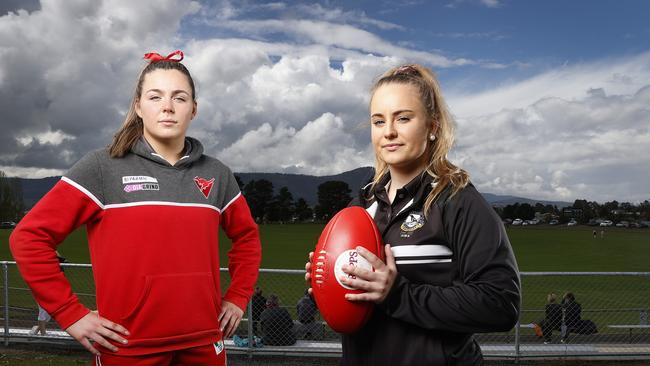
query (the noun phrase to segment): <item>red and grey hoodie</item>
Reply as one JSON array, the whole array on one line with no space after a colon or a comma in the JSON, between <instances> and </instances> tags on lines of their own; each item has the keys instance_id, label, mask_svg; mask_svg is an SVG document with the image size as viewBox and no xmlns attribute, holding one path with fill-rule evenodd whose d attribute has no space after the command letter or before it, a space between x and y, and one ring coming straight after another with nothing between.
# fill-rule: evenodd
<instances>
[{"instance_id":1,"label":"red and grey hoodie","mask_svg":"<svg viewBox=\"0 0 650 366\"><path fill-rule=\"evenodd\" d=\"M110 158L107 149L95 151L82 158L29 212L12 233L10 240L11 249L20 271L39 303L65 329L91 311L80 303L60 269L54 249L71 232L82 225L86 225L96 290L97 309L100 315L129 329L128 345L118 345L120 355L138 355L182 349L216 342L221 338L218 319L222 301L229 301L244 310L252 294L261 258L261 248L258 229L232 172L219 160L203 155L203 147L197 140L187 137L184 155L173 167L159 155L142 138L124 158ZM228 266L231 278L230 286L222 297L220 285L218 236L220 226L233 243L228 255Z\"/></svg>"}]
</instances>

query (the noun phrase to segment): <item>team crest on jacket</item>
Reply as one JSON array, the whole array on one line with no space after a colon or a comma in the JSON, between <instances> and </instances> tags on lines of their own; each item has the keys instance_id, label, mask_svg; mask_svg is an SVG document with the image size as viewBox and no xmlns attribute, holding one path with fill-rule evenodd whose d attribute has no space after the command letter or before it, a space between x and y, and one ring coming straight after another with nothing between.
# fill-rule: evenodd
<instances>
[{"instance_id":1,"label":"team crest on jacket","mask_svg":"<svg viewBox=\"0 0 650 366\"><path fill-rule=\"evenodd\" d=\"M201 192L204 196L207 199L212 189L215 178L208 180L197 176L193 179L197 187Z\"/></svg>"},{"instance_id":2,"label":"team crest on jacket","mask_svg":"<svg viewBox=\"0 0 650 366\"><path fill-rule=\"evenodd\" d=\"M400 228L403 232L409 233L415 231L423 226L425 221L424 216L421 212L411 212L402 224Z\"/></svg>"}]
</instances>

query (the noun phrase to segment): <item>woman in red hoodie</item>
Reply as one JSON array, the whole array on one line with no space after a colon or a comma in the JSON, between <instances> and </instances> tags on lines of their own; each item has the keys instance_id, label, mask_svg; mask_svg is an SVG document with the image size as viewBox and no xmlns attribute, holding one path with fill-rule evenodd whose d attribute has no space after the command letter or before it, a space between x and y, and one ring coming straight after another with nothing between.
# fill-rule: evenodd
<instances>
[{"instance_id":1,"label":"woman in red hoodie","mask_svg":"<svg viewBox=\"0 0 650 366\"><path fill-rule=\"evenodd\" d=\"M196 94L192 76L181 62L183 54L177 51L166 57L151 53L144 55L150 62L140 74L130 108L110 147L91 152L76 163L34 207L15 229L10 239L11 249L20 271L40 305L73 337L95 355L95 365L138 365L225 364L224 338L231 336L240 321L257 279L261 253L258 229L230 169L216 159L206 156L199 141L185 135L197 109ZM58 265L55 249L68 234L82 225L86 225L96 290L97 311L91 311L79 302ZM218 237L219 226L233 241L228 263L232 283L222 297L220 287Z\"/></svg>"}]
</instances>

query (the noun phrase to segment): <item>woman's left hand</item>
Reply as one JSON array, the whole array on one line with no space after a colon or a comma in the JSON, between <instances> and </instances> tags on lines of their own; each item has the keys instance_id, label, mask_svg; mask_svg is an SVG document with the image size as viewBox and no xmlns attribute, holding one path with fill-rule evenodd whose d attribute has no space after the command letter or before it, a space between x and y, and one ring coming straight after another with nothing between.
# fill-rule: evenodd
<instances>
[{"instance_id":1,"label":"woman's left hand","mask_svg":"<svg viewBox=\"0 0 650 366\"><path fill-rule=\"evenodd\" d=\"M382 262L377 256L360 246L356 248L357 252L371 264L374 269L374 271L364 269L357 266L344 265L342 268L343 272L355 276L355 279L344 276L340 278L342 283L353 288L366 291L365 293L355 294L346 294L346 299L352 301L368 301L376 303L382 303L387 296L394 282L397 275L397 270L393 254L389 244L386 244L385 251L386 263Z\"/></svg>"},{"instance_id":2,"label":"woman's left hand","mask_svg":"<svg viewBox=\"0 0 650 366\"><path fill-rule=\"evenodd\" d=\"M219 316L219 320L223 338L229 338L234 332L237 328L242 318L244 311L237 306L227 301L222 302L221 312Z\"/></svg>"}]
</instances>

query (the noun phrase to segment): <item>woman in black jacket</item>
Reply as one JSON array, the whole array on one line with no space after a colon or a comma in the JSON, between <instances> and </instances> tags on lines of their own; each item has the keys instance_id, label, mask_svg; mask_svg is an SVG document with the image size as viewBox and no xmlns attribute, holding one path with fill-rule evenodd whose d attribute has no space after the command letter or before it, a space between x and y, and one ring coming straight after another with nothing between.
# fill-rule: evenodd
<instances>
[{"instance_id":1,"label":"woman in black jacket","mask_svg":"<svg viewBox=\"0 0 650 366\"><path fill-rule=\"evenodd\" d=\"M374 272L358 267L343 266L343 271L352 276L343 276L341 281L349 287L365 290L365 293L345 295L349 301L367 301L375 304L373 315L363 328L356 333L343 336L343 365L392 365L476 365L482 363L481 349L472 334L479 332L507 331L512 328L518 319L520 304L520 286L519 273L512 249L500 219L470 182L468 174L446 158L453 143L453 120L442 96L439 84L431 71L420 65L404 65L387 70L372 87L370 105L370 128L376 163L374 178L361 192L354 204L364 207L374 219L386 244L386 263L360 246L356 250L374 266Z\"/></svg>"}]
</instances>

